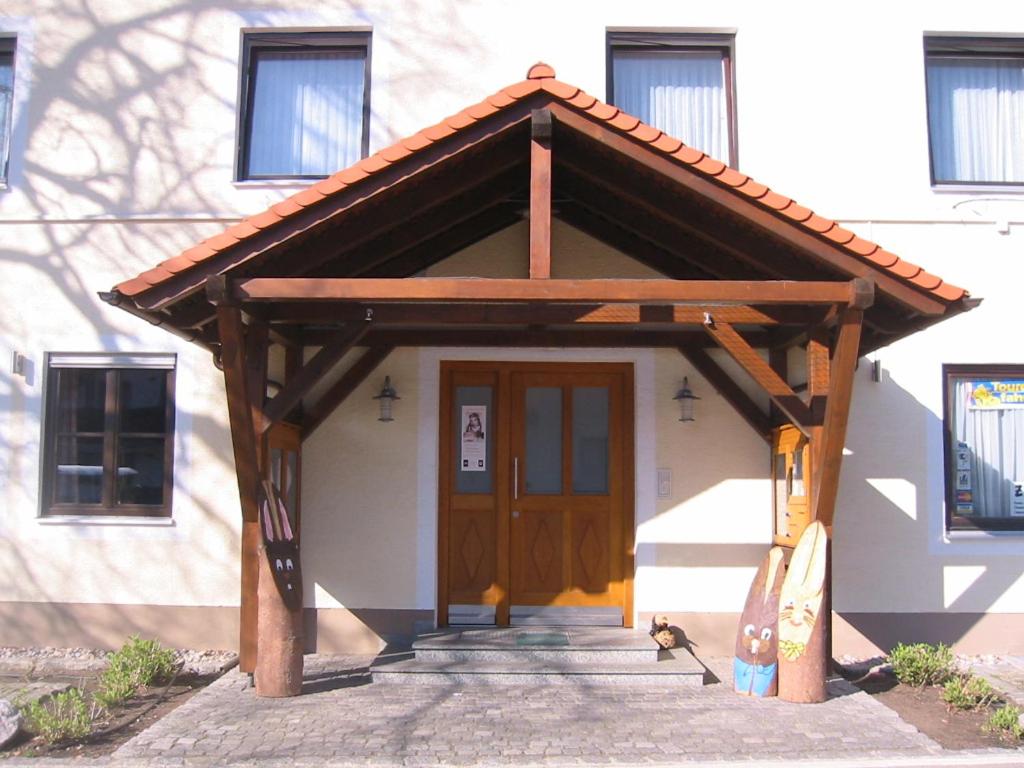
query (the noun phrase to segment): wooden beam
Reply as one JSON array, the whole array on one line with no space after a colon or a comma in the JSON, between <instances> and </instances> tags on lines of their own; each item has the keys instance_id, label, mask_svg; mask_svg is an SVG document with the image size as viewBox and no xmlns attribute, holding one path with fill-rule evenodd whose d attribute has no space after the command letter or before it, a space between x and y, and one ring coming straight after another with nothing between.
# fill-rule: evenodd
<instances>
[{"instance_id":1,"label":"wooden beam","mask_svg":"<svg viewBox=\"0 0 1024 768\"><path fill-rule=\"evenodd\" d=\"M830 530L833 522L845 439L863 321L863 310L849 307L841 315L838 334L830 365L830 389L821 436L821 449L817 452L818 460L816 470L817 480L814 484L816 495L813 501L813 519L819 520Z\"/></svg>"},{"instance_id":2,"label":"wooden beam","mask_svg":"<svg viewBox=\"0 0 1024 768\"><path fill-rule=\"evenodd\" d=\"M341 377L309 410L302 423L301 436L303 440L309 437L380 364L390 353L394 347L386 346L368 348L362 355Z\"/></svg>"},{"instance_id":3,"label":"wooden beam","mask_svg":"<svg viewBox=\"0 0 1024 768\"><path fill-rule=\"evenodd\" d=\"M611 130L605 125L560 104L552 103L549 107L561 133L563 126L574 130L596 142L619 152L650 171L670 180L691 193L748 222L789 247L793 247L852 277L860 277L877 282L880 289L896 301L913 310L925 315L944 315L948 309L945 303L895 277L886 271L877 269L861 258L789 221L705 177L698 172Z\"/></svg>"},{"instance_id":4,"label":"wooden beam","mask_svg":"<svg viewBox=\"0 0 1024 768\"><path fill-rule=\"evenodd\" d=\"M805 432L814 424L813 416L806 404L800 398L743 337L728 323L714 321L713 316L704 325L705 331L724 349L769 396L774 403L783 411L793 424Z\"/></svg>"},{"instance_id":5,"label":"wooden beam","mask_svg":"<svg viewBox=\"0 0 1024 768\"><path fill-rule=\"evenodd\" d=\"M767 415L763 413L757 404L711 357L705 349L697 347L681 347L679 351L693 366L733 407L761 438L770 443L771 439L771 426Z\"/></svg>"},{"instance_id":6,"label":"wooden beam","mask_svg":"<svg viewBox=\"0 0 1024 768\"><path fill-rule=\"evenodd\" d=\"M547 280L472 278L250 278L237 281L230 293L233 299L250 302L317 301L406 302L468 302L637 303L654 304L675 303L712 304L850 304L859 294L860 288L855 281L828 282L806 281L686 281L659 279L551 279Z\"/></svg>"},{"instance_id":7,"label":"wooden beam","mask_svg":"<svg viewBox=\"0 0 1024 768\"><path fill-rule=\"evenodd\" d=\"M769 348L769 365L783 380L788 382L788 350L784 348L773 348ZM769 406L769 420L770 424L773 428L781 425L785 422L785 417L774 403L770 401Z\"/></svg>"},{"instance_id":8,"label":"wooden beam","mask_svg":"<svg viewBox=\"0 0 1024 768\"><path fill-rule=\"evenodd\" d=\"M500 346L514 348L530 347L633 348L644 347L715 346L715 341L702 331L609 329L576 330L499 328L477 329L421 329L375 328L362 339L363 346L392 346L397 347L436 346L442 347L461 346L471 347L486 346ZM334 331L307 330L305 336L311 345L328 341ZM768 338L766 333L751 331L744 335L754 346L763 347Z\"/></svg>"},{"instance_id":9,"label":"wooden beam","mask_svg":"<svg viewBox=\"0 0 1024 768\"><path fill-rule=\"evenodd\" d=\"M277 323L349 323L361 320L371 313L375 327L386 325L488 325L569 324L590 326L670 324L702 326L705 312L713 312L717 319L735 324L769 326L790 324L811 325L824 315L824 308L787 305L761 306L732 305L706 306L619 304L565 304L553 305L513 304L352 304L340 302L269 304L264 315Z\"/></svg>"},{"instance_id":10,"label":"wooden beam","mask_svg":"<svg viewBox=\"0 0 1024 768\"><path fill-rule=\"evenodd\" d=\"M552 178L551 155L552 120L550 111L545 109L533 110L531 118L530 205L529 275L531 279L549 279L551 272L551 194Z\"/></svg>"},{"instance_id":11,"label":"wooden beam","mask_svg":"<svg viewBox=\"0 0 1024 768\"><path fill-rule=\"evenodd\" d=\"M264 422L262 426L265 431L285 417L321 379L369 330L370 323L364 320L335 333L332 339L311 358L264 408Z\"/></svg>"}]
</instances>

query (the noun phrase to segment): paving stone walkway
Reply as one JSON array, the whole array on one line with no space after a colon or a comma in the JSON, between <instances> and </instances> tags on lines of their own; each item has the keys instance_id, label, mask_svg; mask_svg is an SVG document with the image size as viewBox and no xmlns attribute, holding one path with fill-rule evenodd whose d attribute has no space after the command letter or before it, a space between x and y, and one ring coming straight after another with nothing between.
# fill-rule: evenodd
<instances>
[{"instance_id":1,"label":"paving stone walkway","mask_svg":"<svg viewBox=\"0 0 1024 768\"><path fill-rule=\"evenodd\" d=\"M542 762L547 765L671 763L702 760L776 759L785 762L801 758L935 756L943 750L888 709L840 680L831 684L832 699L821 705L793 705L775 699L755 700L738 697L723 683L691 688L656 688L560 686L423 686L373 685L366 674L369 657L306 657L306 695L286 700L257 699L243 674L232 671L114 753L113 763L212 765L272 760L302 765L341 763L348 765L486 765Z\"/></svg>"}]
</instances>

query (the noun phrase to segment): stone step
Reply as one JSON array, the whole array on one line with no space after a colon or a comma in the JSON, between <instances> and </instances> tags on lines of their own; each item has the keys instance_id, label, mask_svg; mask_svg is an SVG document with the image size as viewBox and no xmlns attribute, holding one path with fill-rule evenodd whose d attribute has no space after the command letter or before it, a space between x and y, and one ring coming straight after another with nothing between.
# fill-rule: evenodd
<instances>
[{"instance_id":1,"label":"stone step","mask_svg":"<svg viewBox=\"0 0 1024 768\"><path fill-rule=\"evenodd\" d=\"M596 685L651 686L702 686L704 678L704 667L685 651L665 660L645 663L614 664L602 663L598 664L572 663L561 665L531 659L511 661L463 661L443 663L415 659L370 667L374 683L393 684L442 685Z\"/></svg>"},{"instance_id":2,"label":"stone step","mask_svg":"<svg viewBox=\"0 0 1024 768\"><path fill-rule=\"evenodd\" d=\"M412 646L417 660L434 664L452 664L470 662L488 662L496 664L523 662L532 662L560 667L576 664L596 668L604 665L613 666L656 663L659 658L657 646L647 634L630 630L587 627L557 628L546 627L526 629L459 629L419 637Z\"/></svg>"}]
</instances>

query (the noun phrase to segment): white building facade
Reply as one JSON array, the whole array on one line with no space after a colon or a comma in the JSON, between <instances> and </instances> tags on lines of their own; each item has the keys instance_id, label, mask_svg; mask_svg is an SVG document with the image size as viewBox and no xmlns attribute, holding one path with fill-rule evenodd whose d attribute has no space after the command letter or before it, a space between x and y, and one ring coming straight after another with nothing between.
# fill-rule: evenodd
<instances>
[{"instance_id":1,"label":"white building facade","mask_svg":"<svg viewBox=\"0 0 1024 768\"><path fill-rule=\"evenodd\" d=\"M4 366L1 397L0 644L115 645L135 631L187 648L237 645L241 520L223 377L205 348L107 304L97 296L328 176L518 81L537 60L553 65L560 79L665 130L984 301L978 306L871 352L856 371L834 526L834 650L868 656L900 640L944 640L967 652L1024 652L1024 344L1020 342L1018 288L1024 276L1024 10L1011 3L933 3L912 12L876 2L827 13L807 2L780 11L755 3L454 3L354 2L344 5L273 0L238 3L69 3L8 0L0 11L0 87L5 177L0 197ZM308 647L323 651L377 649L383 640L435 626L439 618L439 498L444 498L442 406L446 363L627 364L633 452L628 464L635 558L621 621L638 626L665 612L703 652L728 653L750 578L778 532L772 450L677 349L489 346L398 346L301 444L301 532ZM653 278L659 272L557 217L551 235L552 277ZM530 225L520 219L423 270L424 276L526 277ZM399 392L391 422L381 423L376 401L386 374ZM675 397L685 376L697 397L694 421L681 423ZM795 387L806 381L801 355L793 353L786 378ZM338 364L337 377L357 359L358 350ZM768 399L745 387L766 414ZM285 371L283 352L270 379Z\"/></svg>"}]
</instances>

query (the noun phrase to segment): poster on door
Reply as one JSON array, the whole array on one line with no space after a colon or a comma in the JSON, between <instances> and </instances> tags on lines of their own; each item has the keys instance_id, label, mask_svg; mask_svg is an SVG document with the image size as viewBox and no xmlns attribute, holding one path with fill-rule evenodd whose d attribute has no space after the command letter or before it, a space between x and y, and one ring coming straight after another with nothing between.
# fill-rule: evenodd
<instances>
[{"instance_id":1,"label":"poster on door","mask_svg":"<svg viewBox=\"0 0 1024 768\"><path fill-rule=\"evenodd\" d=\"M461 411L461 471L486 471L487 445L486 439L487 419L487 407L483 405L463 405Z\"/></svg>"}]
</instances>

